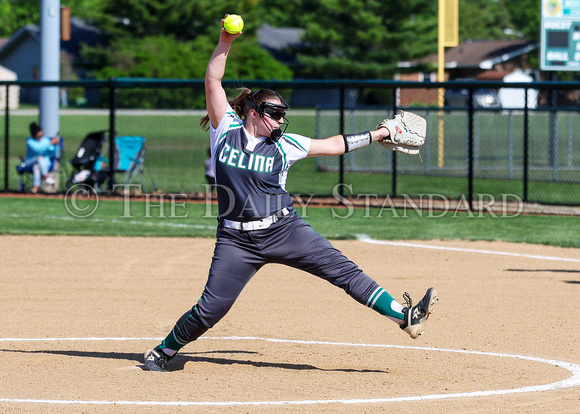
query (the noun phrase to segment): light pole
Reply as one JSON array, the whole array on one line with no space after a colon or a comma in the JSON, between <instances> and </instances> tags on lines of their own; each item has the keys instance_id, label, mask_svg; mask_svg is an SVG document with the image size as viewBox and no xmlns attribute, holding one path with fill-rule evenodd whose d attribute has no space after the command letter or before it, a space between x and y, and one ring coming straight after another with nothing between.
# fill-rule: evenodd
<instances>
[{"instance_id":1,"label":"light pole","mask_svg":"<svg viewBox=\"0 0 580 414\"><path fill-rule=\"evenodd\" d=\"M60 0L41 0L40 32L41 36L40 43L40 81L60 81ZM42 87L40 91L39 112L39 122L43 129L46 136L52 137L59 133L59 88L56 86Z\"/></svg>"}]
</instances>

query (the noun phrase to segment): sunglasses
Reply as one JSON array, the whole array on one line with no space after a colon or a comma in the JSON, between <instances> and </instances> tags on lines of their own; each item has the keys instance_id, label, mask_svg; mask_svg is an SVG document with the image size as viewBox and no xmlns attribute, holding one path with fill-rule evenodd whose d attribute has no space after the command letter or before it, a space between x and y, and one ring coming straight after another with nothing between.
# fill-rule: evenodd
<instances>
[{"instance_id":1,"label":"sunglasses","mask_svg":"<svg viewBox=\"0 0 580 414\"><path fill-rule=\"evenodd\" d=\"M274 111L266 109L264 112L272 119L276 121L278 121L285 117L286 113L287 112L275 111Z\"/></svg>"}]
</instances>

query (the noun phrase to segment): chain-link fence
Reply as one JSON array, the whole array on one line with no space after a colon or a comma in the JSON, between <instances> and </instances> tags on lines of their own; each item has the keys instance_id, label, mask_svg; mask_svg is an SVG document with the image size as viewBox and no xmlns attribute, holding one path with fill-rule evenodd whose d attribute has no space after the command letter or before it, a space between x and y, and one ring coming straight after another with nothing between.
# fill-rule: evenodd
<instances>
[{"instance_id":1,"label":"chain-link fence","mask_svg":"<svg viewBox=\"0 0 580 414\"><path fill-rule=\"evenodd\" d=\"M384 81L313 81L275 82L223 82L232 97L237 94L236 87L266 87L278 90L291 104L289 131L317 139L372 129L384 118L392 116L397 110L414 111L428 120L427 140L420 157L395 153L374 145L341 156L302 160L292 167L287 184L288 191L293 194L339 197L419 197L430 195L471 202L482 196L499 199L508 194L529 202L580 206L580 84L560 82L509 83L495 82L463 82L427 83ZM141 167L130 180L140 183L145 192L204 194L206 187L204 161L207 157L209 134L201 129L199 122L206 112L203 81L113 79L108 81L53 82L0 82L0 107L4 137L3 152L0 161L0 187L5 191L18 191L20 178L16 168L26 153L25 143L30 123L39 119L38 97L42 88L59 87L57 106L59 132L64 138L59 191L63 193L79 170L69 162L77 155L86 136L96 131L105 131L108 137L99 155L105 166L115 155L109 151L116 136L140 136L146 138ZM124 182L114 171L105 174L117 182Z\"/></svg>"}]
</instances>

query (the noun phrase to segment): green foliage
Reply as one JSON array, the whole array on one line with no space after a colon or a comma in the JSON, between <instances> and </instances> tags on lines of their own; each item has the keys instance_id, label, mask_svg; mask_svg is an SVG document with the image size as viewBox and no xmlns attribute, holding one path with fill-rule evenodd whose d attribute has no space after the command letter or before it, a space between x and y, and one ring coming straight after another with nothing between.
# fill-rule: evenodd
<instances>
[{"instance_id":1,"label":"green foliage","mask_svg":"<svg viewBox=\"0 0 580 414\"><path fill-rule=\"evenodd\" d=\"M226 73L226 78L243 79L288 79L292 77L322 79L339 78L362 79L389 79L400 70L396 63L424 57L437 51L438 2L430 0L394 0L387 2L376 0L240 0L67 0L73 15L99 27L110 35L111 44L104 48L84 49L83 58L90 63L89 67L99 79L114 76L135 76L157 78L203 78L205 66L218 39L220 20L226 13L242 14L245 22L244 35L237 40ZM460 0L459 5L459 40L513 38L502 31L507 28L520 32L529 40L538 40L540 31L540 6L537 0ZM297 58L298 64L289 69L259 48L256 42L256 29L265 23L278 27L292 27L304 29L302 46L283 51L293 53ZM40 0L0 0L0 36L8 37L25 24L39 24ZM537 66L537 59L532 57L533 64Z\"/></svg>"},{"instance_id":2,"label":"green foliage","mask_svg":"<svg viewBox=\"0 0 580 414\"><path fill-rule=\"evenodd\" d=\"M517 2L504 0L512 24L511 28L521 33L523 38L528 40L540 42L541 14L541 8L540 3L536 0L521 0ZM528 64L533 68L539 68L540 62L539 49L531 52L527 60ZM568 76L573 75L569 71ZM564 80L564 77L559 78Z\"/></svg>"},{"instance_id":3,"label":"green foliage","mask_svg":"<svg viewBox=\"0 0 580 414\"><path fill-rule=\"evenodd\" d=\"M41 0L0 0L0 37L11 37L18 29L27 24L40 25L40 10ZM70 6L72 17L77 17L89 21L97 21L103 13L103 2L100 0L68 0L66 2L61 0L61 6Z\"/></svg>"},{"instance_id":4,"label":"green foliage","mask_svg":"<svg viewBox=\"0 0 580 414\"><path fill-rule=\"evenodd\" d=\"M256 41L252 39L248 39L248 41L242 41L230 52L231 60L229 60L226 69L225 78L242 80L246 79L279 80L288 80L292 79L292 73L290 69L280 63L258 45ZM207 54L206 59L210 59Z\"/></svg>"},{"instance_id":5,"label":"green foliage","mask_svg":"<svg viewBox=\"0 0 580 414\"><path fill-rule=\"evenodd\" d=\"M504 4L512 24L511 28L522 33L525 39L540 41L541 12L541 6L539 1L535 0L524 0L514 1L504 0Z\"/></svg>"},{"instance_id":6,"label":"green foliage","mask_svg":"<svg viewBox=\"0 0 580 414\"><path fill-rule=\"evenodd\" d=\"M217 43L218 36L219 20L227 13L235 13L244 15L244 19L248 20L258 2L250 0L240 1L228 0L104 0L104 6L106 16L101 26L116 36L136 38L154 37L159 35L172 36L179 40L190 41L204 35L212 35Z\"/></svg>"},{"instance_id":7,"label":"green foliage","mask_svg":"<svg viewBox=\"0 0 580 414\"><path fill-rule=\"evenodd\" d=\"M409 1L404 0L392 1L387 3L373 0L360 1L354 0L347 1L327 0L316 2L305 0L271 0L262 4L264 21L275 27L293 26L305 28L303 40L308 46L295 49L301 65L296 68L296 76L311 78L333 78L372 79L389 78L396 72L398 62L423 56L436 50L437 19L436 3L421 0Z\"/></svg>"},{"instance_id":8,"label":"green foliage","mask_svg":"<svg viewBox=\"0 0 580 414\"><path fill-rule=\"evenodd\" d=\"M509 14L504 1L474 0L463 0L459 2L459 41L463 42L469 39L480 40L490 40L507 38L503 31L503 29L512 27Z\"/></svg>"},{"instance_id":9,"label":"green foliage","mask_svg":"<svg viewBox=\"0 0 580 414\"><path fill-rule=\"evenodd\" d=\"M270 54L259 47L253 34L252 11L258 2L252 1L241 2L228 0L211 1L207 0L190 1L186 0L161 1L157 0L108 0L105 7L106 14L101 24L112 35L110 44L105 47L85 48L83 55L85 60L91 62L91 69L97 78L126 77L187 79L200 79L204 77L207 63L217 43L220 26L219 19L228 12L243 14L245 19L244 35L237 40L226 69L225 79L267 79L288 80L292 78L292 71L273 58ZM202 102L199 97L194 99L182 95L149 97L144 100L141 92L134 91L134 96L130 101L142 108L168 108L175 102L186 103L188 107L199 107Z\"/></svg>"},{"instance_id":10,"label":"green foliage","mask_svg":"<svg viewBox=\"0 0 580 414\"><path fill-rule=\"evenodd\" d=\"M137 40L126 37L122 37L112 42L110 46L91 49L86 51L86 58L98 63L101 69L94 71L98 78L105 79L112 77L131 77L185 79L200 79L204 77L207 63L215 46L206 36L201 36L190 42L179 41L171 36L147 37ZM236 41L236 47L232 49L226 71L225 77L231 79L267 79L288 80L292 78L292 72L273 58L269 53L265 51L251 38L241 38Z\"/></svg>"},{"instance_id":11,"label":"green foliage","mask_svg":"<svg viewBox=\"0 0 580 414\"><path fill-rule=\"evenodd\" d=\"M0 37L11 37L18 29L27 24L38 24L40 19L39 6L41 1L35 0L0 0Z\"/></svg>"},{"instance_id":12,"label":"green foliage","mask_svg":"<svg viewBox=\"0 0 580 414\"><path fill-rule=\"evenodd\" d=\"M202 35L193 41L179 41L171 36L157 36L134 40L125 36L114 40L109 47L94 48L85 50L85 59L100 63L94 73L98 78L105 79L113 77L131 77L173 79L200 79L204 77L207 63L215 45ZM231 53L231 58L226 69L225 77L229 79L243 79L291 80L292 72L260 47L252 38L240 38ZM172 108L177 107L205 108L205 98L199 95L195 96L187 91L166 89L160 90L153 94L146 90L132 89L123 92L123 105L132 108Z\"/></svg>"},{"instance_id":13,"label":"green foliage","mask_svg":"<svg viewBox=\"0 0 580 414\"><path fill-rule=\"evenodd\" d=\"M102 68L95 72L98 78L123 77L175 78L177 79L198 78L204 77L204 65L196 65L191 63L206 61L211 50L209 48L201 49L191 42L181 42L170 36L145 37L136 41L128 37L120 37L112 41L109 47L102 47L93 49L87 52L89 56L103 63Z\"/></svg>"}]
</instances>

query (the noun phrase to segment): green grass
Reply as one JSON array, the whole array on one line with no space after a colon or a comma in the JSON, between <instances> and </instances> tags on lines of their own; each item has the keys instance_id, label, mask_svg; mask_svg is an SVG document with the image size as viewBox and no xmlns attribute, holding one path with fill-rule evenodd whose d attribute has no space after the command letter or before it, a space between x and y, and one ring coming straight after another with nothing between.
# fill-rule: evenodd
<instances>
[{"instance_id":1,"label":"green grass","mask_svg":"<svg viewBox=\"0 0 580 414\"><path fill-rule=\"evenodd\" d=\"M64 235L148 237L215 237L216 219L216 206L166 199L162 209L158 200L152 198L148 201L126 200L63 199L59 198L0 198L0 234L29 235ZM330 239L353 239L363 234L379 240L413 240L452 239L521 242L580 248L580 241L577 230L578 217L520 215L515 217L483 215L451 210L445 213L436 211L418 212L410 208L406 210L383 208L360 209L307 207L303 209L298 207L299 213L321 234Z\"/></svg>"}]
</instances>

